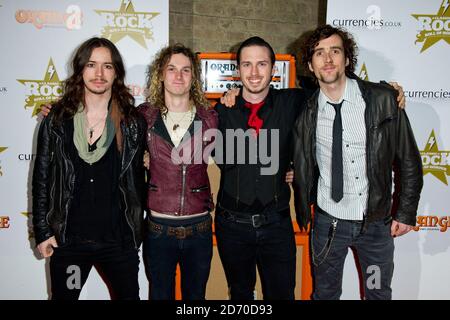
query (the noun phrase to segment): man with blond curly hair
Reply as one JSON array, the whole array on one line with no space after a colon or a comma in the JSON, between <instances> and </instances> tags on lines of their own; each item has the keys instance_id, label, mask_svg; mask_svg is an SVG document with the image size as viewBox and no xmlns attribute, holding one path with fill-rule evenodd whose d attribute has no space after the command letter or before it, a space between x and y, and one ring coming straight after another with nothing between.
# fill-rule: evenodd
<instances>
[{"instance_id":1,"label":"man with blond curly hair","mask_svg":"<svg viewBox=\"0 0 450 320\"><path fill-rule=\"evenodd\" d=\"M181 287L183 300L201 300L205 298L206 285L209 275L212 256L212 233L210 212L214 207L207 173L208 155L197 159L196 152L207 153L212 141L206 137L205 131L217 128L218 120L216 112L208 109L209 104L201 88L201 76L200 67L196 55L188 48L179 43L162 49L149 67L148 76L148 93L147 102L137 107L148 123L147 142L150 156L147 205L148 211L148 233L144 242L144 259L150 284L150 299L174 300L174 292L176 265L180 263L182 280Z\"/></svg>"}]
</instances>

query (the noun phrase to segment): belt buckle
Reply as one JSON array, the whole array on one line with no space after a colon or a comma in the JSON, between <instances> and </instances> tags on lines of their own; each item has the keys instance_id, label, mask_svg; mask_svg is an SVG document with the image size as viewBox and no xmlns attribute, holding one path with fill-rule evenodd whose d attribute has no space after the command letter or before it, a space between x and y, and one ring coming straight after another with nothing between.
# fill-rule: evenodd
<instances>
[{"instance_id":1,"label":"belt buckle","mask_svg":"<svg viewBox=\"0 0 450 320\"><path fill-rule=\"evenodd\" d=\"M262 215L258 214L256 215L252 215L251 218L252 224L254 228L259 228L262 224L262 219L260 219Z\"/></svg>"},{"instance_id":2,"label":"belt buckle","mask_svg":"<svg viewBox=\"0 0 450 320\"><path fill-rule=\"evenodd\" d=\"M186 228L182 226L175 228L175 235L177 239L185 239L186 237Z\"/></svg>"}]
</instances>

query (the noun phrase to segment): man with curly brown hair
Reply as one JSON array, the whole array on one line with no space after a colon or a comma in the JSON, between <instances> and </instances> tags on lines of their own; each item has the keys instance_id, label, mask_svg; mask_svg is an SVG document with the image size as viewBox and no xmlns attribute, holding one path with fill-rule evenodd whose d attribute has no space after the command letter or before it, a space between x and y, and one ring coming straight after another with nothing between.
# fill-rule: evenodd
<instances>
[{"instance_id":1,"label":"man with curly brown hair","mask_svg":"<svg viewBox=\"0 0 450 320\"><path fill-rule=\"evenodd\" d=\"M147 121L148 126L147 141L150 157L147 205L148 211L148 232L144 244L144 259L150 284L150 299L174 299L176 265L180 264L182 299L187 300L200 300L205 299L206 284L209 276L212 253L212 232L210 211L214 208L207 171L209 152L212 140L206 136L206 131L217 128L218 119L215 111L208 109L209 105L202 91L200 65L193 51L179 43L162 49L149 67L148 78L148 93L147 102L138 107Z\"/></svg>"},{"instance_id":2,"label":"man with curly brown hair","mask_svg":"<svg viewBox=\"0 0 450 320\"><path fill-rule=\"evenodd\" d=\"M302 52L302 62L314 75L320 87L306 103L304 110L297 120L294 130L294 157L295 177L294 182L297 187L297 219L307 223L311 218L311 205L315 205L315 214L311 234L311 251L314 275L314 299L339 299L341 294L344 263L349 248L354 248L360 263L365 299L392 299L391 281L393 276L394 237L408 233L415 224L418 204L423 183L421 158L405 111L399 108L396 99L397 92L387 85L363 81L354 74L357 59L356 44L351 35L345 30L326 25L315 29L305 41ZM399 180L398 206L392 210L392 178L394 165L398 167Z\"/></svg>"}]
</instances>

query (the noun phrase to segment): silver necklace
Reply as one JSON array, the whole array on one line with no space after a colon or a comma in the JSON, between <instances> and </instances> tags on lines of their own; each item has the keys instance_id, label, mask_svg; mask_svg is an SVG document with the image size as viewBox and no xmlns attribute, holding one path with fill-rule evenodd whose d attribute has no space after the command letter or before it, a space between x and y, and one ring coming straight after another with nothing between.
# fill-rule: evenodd
<instances>
[{"instance_id":1,"label":"silver necklace","mask_svg":"<svg viewBox=\"0 0 450 320\"><path fill-rule=\"evenodd\" d=\"M95 131L95 127L99 126L98 125L106 120L106 117L103 117L99 120L93 125L90 125L86 112L85 114L86 124L87 124L86 128L88 132L89 136L89 141L91 142L93 135Z\"/></svg>"},{"instance_id":2,"label":"silver necklace","mask_svg":"<svg viewBox=\"0 0 450 320\"><path fill-rule=\"evenodd\" d=\"M170 115L168 110L167 115L170 119L173 124L172 129L174 131L175 131L180 127L180 123L181 123L188 113L190 113L190 122L188 123L191 123L193 119L193 115L192 108L190 108L189 112L186 112L178 121L178 123L175 122L171 116Z\"/></svg>"}]
</instances>

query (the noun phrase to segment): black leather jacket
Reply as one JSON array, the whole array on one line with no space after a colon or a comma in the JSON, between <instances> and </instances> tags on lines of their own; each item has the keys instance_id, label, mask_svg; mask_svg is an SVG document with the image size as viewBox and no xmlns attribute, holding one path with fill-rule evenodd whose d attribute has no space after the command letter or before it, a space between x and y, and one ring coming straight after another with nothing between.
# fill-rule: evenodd
<instances>
[{"instance_id":1,"label":"black leather jacket","mask_svg":"<svg viewBox=\"0 0 450 320\"><path fill-rule=\"evenodd\" d=\"M64 124L55 124L54 119L54 112L44 119L40 126L38 135L37 150L34 167L32 185L33 207L33 223L36 245L55 235L58 245L64 245L66 241L66 230L67 216L73 195L75 177L73 164L69 157L64 145L65 128ZM146 122L138 112L134 111L127 124L121 123L123 138L123 150L121 156L121 168L119 186L122 197L120 202L126 215L126 220L133 233L135 248L139 247L142 241L143 223L143 206L145 197L144 178L144 170L142 162L145 145Z\"/></svg>"},{"instance_id":2,"label":"black leather jacket","mask_svg":"<svg viewBox=\"0 0 450 320\"><path fill-rule=\"evenodd\" d=\"M417 208L423 181L421 157L416 143L405 111L398 108L396 98L397 92L387 85L368 82L353 76L357 81L366 105L365 113L366 131L366 153L367 175L369 184L366 222L372 222L385 218L391 214L392 200L392 173L394 164L398 167L399 183L396 187L396 209L393 213L393 218L398 221L410 225L415 225ZM294 130L294 156L295 178L294 183L297 220L301 228L306 228L311 218L311 205L315 203L317 190L318 172L316 157L316 132L319 89L307 102L306 107L297 120Z\"/></svg>"}]
</instances>

